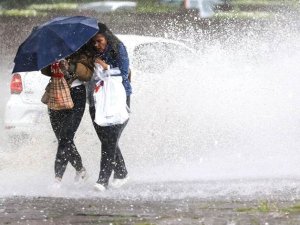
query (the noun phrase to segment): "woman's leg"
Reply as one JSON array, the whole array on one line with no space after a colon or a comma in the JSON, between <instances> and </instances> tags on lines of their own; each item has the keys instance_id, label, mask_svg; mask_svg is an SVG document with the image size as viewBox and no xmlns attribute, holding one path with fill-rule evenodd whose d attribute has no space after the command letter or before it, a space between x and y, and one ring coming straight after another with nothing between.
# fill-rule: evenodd
<instances>
[{"instance_id":1,"label":"woman's leg","mask_svg":"<svg viewBox=\"0 0 300 225\"><path fill-rule=\"evenodd\" d=\"M121 129L121 125L112 125L114 126L103 127L99 127L98 132L100 129L99 135L102 145L102 150L100 168L99 177L97 183L104 184L102 185L107 186L108 184L109 179L115 167L115 159L118 141L119 133Z\"/></svg>"},{"instance_id":2,"label":"woman's leg","mask_svg":"<svg viewBox=\"0 0 300 225\"><path fill-rule=\"evenodd\" d=\"M84 85L81 85L71 88L71 93L72 99L74 103L74 107L69 111L69 115L67 117L65 121L66 126L65 127L61 133L61 138L62 136L65 140L67 151L68 160L71 164L76 170L76 171L80 171L83 168L82 163L81 157L74 143L73 139L82 119L84 113L86 102L86 90Z\"/></svg>"},{"instance_id":3,"label":"woman's leg","mask_svg":"<svg viewBox=\"0 0 300 225\"><path fill-rule=\"evenodd\" d=\"M122 128L122 124L110 126L102 127L98 125L94 122L95 114L95 107L90 107L90 114L93 121L93 124L97 134L101 142L101 153L100 168L99 177L97 183L99 183L105 186L109 185L108 184L109 179L115 166L115 161L116 153L118 142Z\"/></svg>"},{"instance_id":4,"label":"woman's leg","mask_svg":"<svg viewBox=\"0 0 300 225\"><path fill-rule=\"evenodd\" d=\"M126 177L128 173L126 167L125 162L123 157L118 143L117 142L117 146L115 156L115 161L114 174L114 178L117 179L122 179ZM129 118L122 126L122 128L119 134L118 142L121 135L129 120ZM130 108L130 96L127 96L126 101L127 106Z\"/></svg>"},{"instance_id":5,"label":"woman's leg","mask_svg":"<svg viewBox=\"0 0 300 225\"><path fill-rule=\"evenodd\" d=\"M121 130L120 130L117 142L116 152L115 153L115 157L114 162L115 160L114 169L114 178L117 179L122 179L126 177L128 173L126 167L125 162L120 149L119 144L119 140L121 135L129 120L128 120L123 124L122 125Z\"/></svg>"},{"instance_id":6,"label":"woman's leg","mask_svg":"<svg viewBox=\"0 0 300 225\"><path fill-rule=\"evenodd\" d=\"M61 129L57 135L59 144L58 145L58 149L55 162L55 172L56 176L62 178L66 168L69 161L75 169L79 171L83 168L82 161L80 155L77 150L73 140L82 118L84 112L86 99L86 91L84 85L80 85L71 89L71 95L74 103L74 107L70 110L60 110L64 115L60 121L60 125ZM54 111L53 109L49 111Z\"/></svg>"},{"instance_id":7,"label":"woman's leg","mask_svg":"<svg viewBox=\"0 0 300 225\"><path fill-rule=\"evenodd\" d=\"M62 178L63 175L68 162L62 147L61 148L60 141L61 143L60 133L63 126L63 121L65 120L66 116L67 115L65 110L51 110L50 108L49 112L49 116L52 128L54 132L58 142L57 154L56 155L54 170L55 170L55 176L58 178Z\"/></svg>"},{"instance_id":8,"label":"woman's leg","mask_svg":"<svg viewBox=\"0 0 300 225\"><path fill-rule=\"evenodd\" d=\"M75 145L73 140L76 132L82 119L84 113L86 102L86 90L84 85L81 85L71 88L71 93L72 99L74 103L74 107L70 110L68 115L64 123L65 123L64 129L62 129L61 133L61 137L63 141L64 142L68 160L71 164L76 170L76 171L80 171L83 168L82 163L81 157Z\"/></svg>"}]
</instances>

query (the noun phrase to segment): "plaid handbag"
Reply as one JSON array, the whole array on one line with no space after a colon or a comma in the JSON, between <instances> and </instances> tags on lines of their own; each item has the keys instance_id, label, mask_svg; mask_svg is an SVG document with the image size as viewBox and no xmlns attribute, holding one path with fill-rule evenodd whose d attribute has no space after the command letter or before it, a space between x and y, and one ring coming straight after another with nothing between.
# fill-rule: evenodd
<instances>
[{"instance_id":1,"label":"plaid handbag","mask_svg":"<svg viewBox=\"0 0 300 225\"><path fill-rule=\"evenodd\" d=\"M47 105L48 105L49 99L49 94L51 83L52 82L49 82L46 87L45 90L45 91L41 99L41 102Z\"/></svg>"},{"instance_id":2,"label":"plaid handbag","mask_svg":"<svg viewBox=\"0 0 300 225\"><path fill-rule=\"evenodd\" d=\"M51 81L49 87L49 94L48 105L49 109L56 110L72 109L74 106L73 100L72 100L69 86L68 86L67 82L64 77L63 74L59 68L59 65L56 63L51 65L51 70L52 74Z\"/></svg>"}]
</instances>

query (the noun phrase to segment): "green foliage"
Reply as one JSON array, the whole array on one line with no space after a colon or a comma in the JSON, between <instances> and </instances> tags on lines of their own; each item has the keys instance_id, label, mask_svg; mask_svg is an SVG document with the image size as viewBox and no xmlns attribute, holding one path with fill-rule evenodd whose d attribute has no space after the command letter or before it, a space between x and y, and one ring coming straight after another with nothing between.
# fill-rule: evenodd
<instances>
[{"instance_id":1,"label":"green foliage","mask_svg":"<svg viewBox=\"0 0 300 225\"><path fill-rule=\"evenodd\" d=\"M278 6L283 6L294 5L300 2L296 0L232 0L228 3L235 8L242 7L252 6L261 7L268 7L273 6L271 7Z\"/></svg>"},{"instance_id":2,"label":"green foliage","mask_svg":"<svg viewBox=\"0 0 300 225\"><path fill-rule=\"evenodd\" d=\"M238 11L232 10L234 11L220 12L216 13L215 17L220 18L226 19L224 18L233 19L270 19L274 17L275 16L271 13L267 12L249 11L249 12Z\"/></svg>"},{"instance_id":3,"label":"green foliage","mask_svg":"<svg viewBox=\"0 0 300 225\"><path fill-rule=\"evenodd\" d=\"M261 212L265 212L263 213L269 212L271 211L271 207L267 201L264 201L260 202L260 203L257 208L258 211Z\"/></svg>"},{"instance_id":4,"label":"green foliage","mask_svg":"<svg viewBox=\"0 0 300 225\"><path fill-rule=\"evenodd\" d=\"M171 5L160 4L158 0L137 0L137 12L140 13L157 13L166 12L170 12L178 10L178 7Z\"/></svg>"},{"instance_id":5,"label":"green foliage","mask_svg":"<svg viewBox=\"0 0 300 225\"><path fill-rule=\"evenodd\" d=\"M35 10L45 11L52 10L73 10L77 8L78 6L78 4L74 3L59 3L55 4L33 4L28 7L28 9Z\"/></svg>"},{"instance_id":6,"label":"green foliage","mask_svg":"<svg viewBox=\"0 0 300 225\"><path fill-rule=\"evenodd\" d=\"M300 205L298 205L300 204L296 205L286 208L283 209L284 212L293 213L300 213Z\"/></svg>"},{"instance_id":7,"label":"green foliage","mask_svg":"<svg viewBox=\"0 0 300 225\"><path fill-rule=\"evenodd\" d=\"M243 208L239 208L235 210L238 212L248 212L253 211L253 208L247 207Z\"/></svg>"},{"instance_id":8,"label":"green foliage","mask_svg":"<svg viewBox=\"0 0 300 225\"><path fill-rule=\"evenodd\" d=\"M267 201L263 201L259 203L257 207L250 207L240 208L236 209L237 212L244 213L265 213L278 212L282 214L287 214L291 213L295 214L300 215L300 204L296 204L289 207L283 207L285 208L279 207L274 203L271 203Z\"/></svg>"},{"instance_id":9,"label":"green foliage","mask_svg":"<svg viewBox=\"0 0 300 225\"><path fill-rule=\"evenodd\" d=\"M1 6L6 9L22 9L34 4L49 4L66 3L77 3L75 4L86 2L92 2L88 0L3 0L1 1L0 2Z\"/></svg>"},{"instance_id":10,"label":"green foliage","mask_svg":"<svg viewBox=\"0 0 300 225\"><path fill-rule=\"evenodd\" d=\"M154 225L156 224L145 222L139 222L137 223L133 224L135 225Z\"/></svg>"},{"instance_id":11,"label":"green foliage","mask_svg":"<svg viewBox=\"0 0 300 225\"><path fill-rule=\"evenodd\" d=\"M18 8L12 9L0 9L0 15L5 16L17 16L22 17L22 16L26 17L43 16L47 15L47 11L56 10L73 10L77 8L78 6L78 4L74 3L58 3L56 4L33 4L27 7L25 7L22 9Z\"/></svg>"},{"instance_id":12,"label":"green foliage","mask_svg":"<svg viewBox=\"0 0 300 225\"><path fill-rule=\"evenodd\" d=\"M225 0L232 8L232 10L226 11L220 11L216 13L215 17L222 19L248 19L252 20L261 19L271 19L275 18L275 14L271 9L275 7L277 9L284 6L288 6L300 11L300 7L299 0ZM77 8L79 3L98 1L96 0L0 0L1 7L0 8L0 15L15 16L30 16L45 15L48 11L55 10L73 10ZM158 0L136 0L137 4L136 13L160 13L175 12L179 10L181 6L177 4L160 4Z\"/></svg>"},{"instance_id":13,"label":"green foliage","mask_svg":"<svg viewBox=\"0 0 300 225\"><path fill-rule=\"evenodd\" d=\"M16 9L13 9L9 10L0 10L0 15L3 16L20 16L27 17L38 16L42 16L46 15L46 13L35 11L37 10L22 10Z\"/></svg>"},{"instance_id":14,"label":"green foliage","mask_svg":"<svg viewBox=\"0 0 300 225\"><path fill-rule=\"evenodd\" d=\"M278 211L278 207L274 204L272 204L267 201L261 201L258 205L257 207L252 207L240 208L236 209L236 211L241 212L255 212L268 213L274 211Z\"/></svg>"}]
</instances>

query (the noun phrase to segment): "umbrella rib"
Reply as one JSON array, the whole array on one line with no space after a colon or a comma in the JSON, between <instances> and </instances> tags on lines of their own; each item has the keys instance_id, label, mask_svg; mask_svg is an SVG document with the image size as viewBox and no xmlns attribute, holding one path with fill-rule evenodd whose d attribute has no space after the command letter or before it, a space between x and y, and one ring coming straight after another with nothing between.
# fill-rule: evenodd
<instances>
[{"instance_id":1,"label":"umbrella rib","mask_svg":"<svg viewBox=\"0 0 300 225\"><path fill-rule=\"evenodd\" d=\"M56 32L52 30L47 27L45 27L46 29L55 35L56 35L56 37L62 40L66 45L65 45L67 50L70 51L71 51L71 53L63 56L64 57L62 57L59 59L66 57L70 55L75 51L71 48L70 47L66 41L65 43L65 41L61 36L57 35L57 33ZM53 59L54 57L56 61L58 56L59 55L56 55L52 53L53 57L54 55ZM41 66L44 67L52 63L53 63L53 61L51 62L46 63L48 64ZM37 61L41 61L38 59L40 59L39 55L37 55L38 57ZM40 39L39 42L42 42ZM49 46L50 48L52 47L50 46ZM48 52L51 53L51 51Z\"/></svg>"},{"instance_id":2,"label":"umbrella rib","mask_svg":"<svg viewBox=\"0 0 300 225\"><path fill-rule=\"evenodd\" d=\"M65 42L65 39L60 36L60 34L55 31L51 29L51 25L46 27L49 31L50 31L54 33L60 38L64 41L69 48L70 49L73 51L76 51L81 47L74 49L70 46L68 42ZM94 34L96 34L98 30L98 28L96 28L88 24L84 23L81 23L85 25L85 26L89 26L88 27L96 29ZM56 24L54 25L58 25L58 26L62 24Z\"/></svg>"},{"instance_id":3,"label":"umbrella rib","mask_svg":"<svg viewBox=\"0 0 300 225\"><path fill-rule=\"evenodd\" d=\"M66 43L67 47L71 50L74 51L69 45L69 43L64 40L66 39L64 39L56 32L51 29L49 28L51 27L46 27L46 29L50 31L58 37L65 43Z\"/></svg>"}]
</instances>

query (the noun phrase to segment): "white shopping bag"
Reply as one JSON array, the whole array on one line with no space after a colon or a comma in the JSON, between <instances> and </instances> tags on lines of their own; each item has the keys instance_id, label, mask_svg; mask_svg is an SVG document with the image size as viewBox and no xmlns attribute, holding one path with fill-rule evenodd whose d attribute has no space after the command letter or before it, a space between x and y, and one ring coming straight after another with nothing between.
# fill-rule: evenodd
<instances>
[{"instance_id":1,"label":"white shopping bag","mask_svg":"<svg viewBox=\"0 0 300 225\"><path fill-rule=\"evenodd\" d=\"M100 81L97 82L96 87L94 91L95 109L96 110L95 115L95 122L100 126L108 126L118 124L122 124L129 118L129 114L127 110L126 98L126 94L125 89L122 83L122 76L113 76L107 75L109 76L102 76Z\"/></svg>"}]
</instances>

